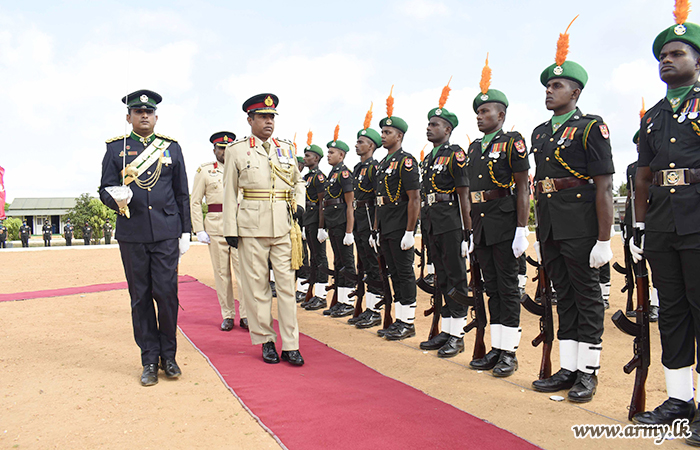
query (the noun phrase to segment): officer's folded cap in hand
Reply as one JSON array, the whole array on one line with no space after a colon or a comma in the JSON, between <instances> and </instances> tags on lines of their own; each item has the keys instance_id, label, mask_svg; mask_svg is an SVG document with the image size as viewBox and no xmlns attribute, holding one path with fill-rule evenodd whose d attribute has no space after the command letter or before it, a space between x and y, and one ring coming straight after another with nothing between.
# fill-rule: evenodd
<instances>
[{"instance_id":1,"label":"officer's folded cap in hand","mask_svg":"<svg viewBox=\"0 0 700 450\"><path fill-rule=\"evenodd\" d=\"M122 98L122 102L126 104L129 109L151 109L153 110L157 109L157 105L162 101L162 97L158 94L149 90L138 90Z\"/></svg>"}]
</instances>

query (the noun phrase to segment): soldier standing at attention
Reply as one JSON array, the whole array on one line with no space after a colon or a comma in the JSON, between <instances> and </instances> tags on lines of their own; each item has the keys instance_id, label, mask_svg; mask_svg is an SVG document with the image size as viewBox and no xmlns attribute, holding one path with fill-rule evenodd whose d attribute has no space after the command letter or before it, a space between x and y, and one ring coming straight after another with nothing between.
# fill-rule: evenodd
<instances>
[{"instance_id":1,"label":"soldier standing at attention","mask_svg":"<svg viewBox=\"0 0 700 450\"><path fill-rule=\"evenodd\" d=\"M309 253L303 221L303 217L299 224L302 228L303 252L303 265L296 273L297 280L296 289L296 302L300 303L304 300L309 287L307 281L310 273L309 262ZM296 156L298 170L301 173L305 167L303 156ZM305 184L304 178L301 178L300 183ZM294 147L296 151L296 145L294 141Z\"/></svg>"},{"instance_id":2,"label":"soldier standing at attention","mask_svg":"<svg viewBox=\"0 0 700 450\"><path fill-rule=\"evenodd\" d=\"M113 228L109 220L109 218L107 218L105 223L103 226L103 232L105 243L105 245L109 245L111 244L111 240Z\"/></svg>"},{"instance_id":3,"label":"soldier standing at attention","mask_svg":"<svg viewBox=\"0 0 700 450\"><path fill-rule=\"evenodd\" d=\"M408 126L402 118L393 115L394 98L391 93L387 99L387 116L380 121L382 144L387 150L387 155L378 167L376 191L377 195L377 209L374 230L379 232L379 243L373 236L369 242L373 245L381 245L381 249L385 257L394 292L395 315L396 319L388 328L378 330L378 335L389 340L401 340L415 336L416 282L413 266L414 258L414 233L420 210L420 187L418 163L412 155L402 149L402 142Z\"/></svg>"},{"instance_id":4,"label":"soldier standing at attention","mask_svg":"<svg viewBox=\"0 0 700 450\"><path fill-rule=\"evenodd\" d=\"M74 228L70 221L69 217L66 221L67 222L64 227L64 235L66 242L66 246L72 246L72 240L74 232Z\"/></svg>"},{"instance_id":5,"label":"soldier standing at attention","mask_svg":"<svg viewBox=\"0 0 700 450\"><path fill-rule=\"evenodd\" d=\"M83 237L84 241L84 245L86 245L86 246L90 245L90 239L91 241L93 230L92 232L92 227L90 226L88 221L86 221L82 229Z\"/></svg>"},{"instance_id":6,"label":"soldier standing at attention","mask_svg":"<svg viewBox=\"0 0 700 450\"><path fill-rule=\"evenodd\" d=\"M27 224L24 220L19 230L20 238L22 243L22 247L29 247L28 242L30 237L31 231L30 227Z\"/></svg>"},{"instance_id":7,"label":"soldier standing at attention","mask_svg":"<svg viewBox=\"0 0 700 450\"><path fill-rule=\"evenodd\" d=\"M437 350L437 356L443 358L453 357L464 351L464 328L467 323L468 306L457 302L447 294L453 287L465 297L468 295L465 254L461 251L462 243L468 243L471 224L469 213L469 184L466 155L460 146L449 142L453 130L459 123L457 116L443 107L450 93L449 82L443 89L437 107L429 110L426 137L433 147L421 162L423 204L421 220L424 232L421 236L428 241L436 271L436 280L444 299L440 312L441 318L441 332L431 339L420 344L422 350Z\"/></svg>"},{"instance_id":8,"label":"soldier standing at attention","mask_svg":"<svg viewBox=\"0 0 700 450\"><path fill-rule=\"evenodd\" d=\"M158 383L158 361L167 378L178 378L182 373L175 359L177 347L178 287L177 268L180 257L189 249L191 227L189 205L189 191L183 154L180 145L171 138L153 132L157 121L156 106L162 99L160 95L148 90L139 90L123 98L128 110L126 119L132 126L131 134L108 140L103 162L100 196L103 203L118 212L116 234L130 294L134 337L141 350L142 373L140 382L144 387ZM128 187L130 195L129 209L124 211L112 195L110 187L117 187L121 185ZM83 232L87 243L90 234ZM154 300L158 311L156 316Z\"/></svg>"},{"instance_id":9,"label":"soldier standing at attention","mask_svg":"<svg viewBox=\"0 0 700 450\"><path fill-rule=\"evenodd\" d=\"M504 132L503 127L506 118L508 103L506 95L499 90L489 89L491 73L487 58L480 85L481 91L473 101L473 108L477 115L477 124L484 137L476 140L470 145L468 162L472 222L474 234L474 249L483 274L485 291L489 297L490 328L492 349L482 358L470 362L471 369L492 370L493 376L506 377L511 375L519 368L515 353L521 338L520 322L519 259L528 246L529 191L527 147L523 138L518 131Z\"/></svg>"},{"instance_id":10,"label":"soldier standing at attention","mask_svg":"<svg viewBox=\"0 0 700 450\"><path fill-rule=\"evenodd\" d=\"M319 214L319 223L318 240L323 244L329 237L334 254L334 268L337 272L335 281L338 302L323 313L334 317L344 317L354 312L353 300L348 296L355 286L356 275L353 248L354 236L352 232L354 225L354 180L349 170L343 162L349 148L347 144L338 139L339 129L338 124L335 129L333 141L328 142L328 161L332 168L329 174L323 201Z\"/></svg>"},{"instance_id":11,"label":"soldier standing at attention","mask_svg":"<svg viewBox=\"0 0 700 450\"><path fill-rule=\"evenodd\" d=\"M272 138L278 98L272 94L259 94L248 99L243 105L251 131L251 136L228 146L225 153L224 182L224 235L230 246L238 248L241 265L241 296L246 303L246 310L250 312L249 325L251 340L254 345L262 344L263 362L274 364L280 360L275 347L277 336L273 328L272 308L272 294L268 280L270 262L275 275L279 323L282 345L281 359L297 366L304 365L304 360L299 351L298 328L296 312L294 272L301 266L301 233L295 221L303 212L301 205L304 200L292 143ZM243 198L238 206L239 188L243 190Z\"/></svg>"},{"instance_id":12,"label":"soldier standing at attention","mask_svg":"<svg viewBox=\"0 0 700 450\"><path fill-rule=\"evenodd\" d=\"M217 294L221 309L223 321L220 327L221 331L230 331L234 328L235 314L235 302L231 267L233 264L238 293L241 293L238 254L238 249L229 246L223 235L223 194L224 154L229 143L233 143L236 137L234 133L225 131L214 133L210 138L210 142L214 145L213 152L217 161L202 164L197 170L194 179L190 200L191 219L193 231L196 235L199 242L207 244L213 268ZM248 329L244 301L239 301L240 321L241 328ZM206 197L207 210L206 218L203 218L202 207L202 199Z\"/></svg>"},{"instance_id":13,"label":"soldier standing at attention","mask_svg":"<svg viewBox=\"0 0 700 450\"><path fill-rule=\"evenodd\" d=\"M575 106L588 79L585 69L575 62L566 60L568 45L568 27L566 32L560 35L555 63L546 68L541 74L540 81L546 88L546 108L554 113L552 118L536 128L532 135L532 149L536 163L536 197L539 222L539 240L543 248L535 247L539 259L543 261L557 294L559 323L558 333L561 369L551 377L533 382L534 389L543 392L551 392L568 389L568 400L575 402L590 402L596 391L604 321L604 305L600 289L598 268L612 259L610 236L613 217L612 196L612 176L614 169L608 128L601 117L583 113Z\"/></svg>"},{"instance_id":14,"label":"soldier standing at attention","mask_svg":"<svg viewBox=\"0 0 700 450\"><path fill-rule=\"evenodd\" d=\"M376 286L381 283L376 252L369 244L369 240L374 222L376 209L376 198L375 185L377 174L377 162L373 157L375 150L382 146L381 136L376 130L369 128L372 117L372 106L366 115L363 127L357 134L357 141L355 145L356 152L360 159L353 172L355 200L356 207L354 213L355 222L354 231L358 258L362 263L366 280L375 282L375 286L367 285L365 297L366 301L366 310L357 316L348 320L348 324L352 324L361 329L370 328L381 324L380 310L377 304L381 301L382 291Z\"/></svg>"},{"instance_id":15,"label":"soldier standing at attention","mask_svg":"<svg viewBox=\"0 0 700 450\"><path fill-rule=\"evenodd\" d=\"M323 270L329 268L326 253L326 245L318 240L320 200L324 194L327 181L325 177L318 167L320 159L323 155L322 148L312 143L312 134L309 130L307 141L307 146L304 150L304 157L305 165L309 170L304 177L306 186L305 193L306 206L303 217L306 239L311 254L310 259L310 271L315 273L314 295L308 302L302 302L301 307L310 310L318 310L326 307L326 289L328 281L328 274Z\"/></svg>"},{"instance_id":16,"label":"soldier standing at attention","mask_svg":"<svg viewBox=\"0 0 700 450\"><path fill-rule=\"evenodd\" d=\"M0 221L0 248L6 248L6 241L8 236L8 232L2 221Z\"/></svg>"},{"instance_id":17,"label":"soldier standing at attention","mask_svg":"<svg viewBox=\"0 0 700 450\"><path fill-rule=\"evenodd\" d=\"M51 242L52 228L47 219L46 221L45 219L42 229L44 244L45 247L49 247L51 246Z\"/></svg>"},{"instance_id":18,"label":"soldier standing at attention","mask_svg":"<svg viewBox=\"0 0 700 450\"><path fill-rule=\"evenodd\" d=\"M696 413L693 388L693 367L696 363L698 332L700 328L700 278L698 274L700 258L700 161L698 149L700 145L700 81L700 26L687 21L689 4L677 0L674 15L677 23L659 33L653 44L653 53L658 61L660 78L667 86L667 95L642 117L639 139L639 158L636 176L635 227L640 240L632 239L630 249L636 263L644 253L649 263L654 286L658 291L660 304L659 325L662 348L662 364L664 369L668 399L652 411L635 414L633 422L643 424L670 424L677 419L693 420L690 426L691 435L685 442L695 446L700 446L700 415Z\"/></svg>"}]
</instances>

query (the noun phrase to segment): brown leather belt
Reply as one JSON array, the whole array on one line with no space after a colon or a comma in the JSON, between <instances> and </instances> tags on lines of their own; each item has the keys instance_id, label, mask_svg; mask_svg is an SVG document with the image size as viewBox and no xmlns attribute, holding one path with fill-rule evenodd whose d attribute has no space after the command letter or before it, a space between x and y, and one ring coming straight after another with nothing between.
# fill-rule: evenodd
<instances>
[{"instance_id":1,"label":"brown leather belt","mask_svg":"<svg viewBox=\"0 0 700 450\"><path fill-rule=\"evenodd\" d=\"M482 203L497 199L506 197L512 195L511 189L501 188L496 189L479 191L474 191L470 193L472 203Z\"/></svg>"},{"instance_id":2,"label":"brown leather belt","mask_svg":"<svg viewBox=\"0 0 700 450\"><path fill-rule=\"evenodd\" d=\"M382 206L390 204L397 204L401 202L406 202L409 200L407 194L402 194L396 201L392 202L390 198L387 196L377 196L377 206L381 207Z\"/></svg>"},{"instance_id":3,"label":"brown leather belt","mask_svg":"<svg viewBox=\"0 0 700 450\"><path fill-rule=\"evenodd\" d=\"M376 202L376 199L372 198L373 199L363 200L355 200L354 205L355 208L360 207L366 206L371 207L375 206Z\"/></svg>"},{"instance_id":4,"label":"brown leather belt","mask_svg":"<svg viewBox=\"0 0 700 450\"><path fill-rule=\"evenodd\" d=\"M208 204L208 212L222 212L223 210L223 205L221 204Z\"/></svg>"},{"instance_id":5,"label":"brown leather belt","mask_svg":"<svg viewBox=\"0 0 700 450\"><path fill-rule=\"evenodd\" d=\"M656 186L680 186L692 184L700 182L700 169L690 168L683 168L677 169L667 169L654 172L652 182Z\"/></svg>"},{"instance_id":6,"label":"brown leather belt","mask_svg":"<svg viewBox=\"0 0 700 450\"><path fill-rule=\"evenodd\" d=\"M323 202L323 207L335 205L339 204L344 203L344 200L340 198L334 198L336 199L330 198L332 199L324 199Z\"/></svg>"},{"instance_id":7,"label":"brown leather belt","mask_svg":"<svg viewBox=\"0 0 700 450\"><path fill-rule=\"evenodd\" d=\"M448 202L455 201L455 197L453 193L448 194L444 193L428 193L425 200L420 203L422 207L426 206L430 206L436 203L443 202Z\"/></svg>"},{"instance_id":8,"label":"brown leather belt","mask_svg":"<svg viewBox=\"0 0 700 450\"><path fill-rule=\"evenodd\" d=\"M539 193L549 193L589 184L592 184L592 179L586 180L577 178L572 176L573 177L553 178L546 178L537 182L537 189Z\"/></svg>"}]
</instances>

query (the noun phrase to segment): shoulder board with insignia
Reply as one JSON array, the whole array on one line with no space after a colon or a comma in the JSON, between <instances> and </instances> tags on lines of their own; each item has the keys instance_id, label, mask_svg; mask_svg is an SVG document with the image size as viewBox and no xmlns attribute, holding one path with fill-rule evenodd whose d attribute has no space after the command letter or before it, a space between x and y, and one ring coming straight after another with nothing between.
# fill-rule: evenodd
<instances>
[{"instance_id":1,"label":"shoulder board with insignia","mask_svg":"<svg viewBox=\"0 0 700 450\"><path fill-rule=\"evenodd\" d=\"M204 168L206 166L213 165L214 163L214 161L210 161L212 162L207 162L200 165L201 168Z\"/></svg>"},{"instance_id":2,"label":"shoulder board with insignia","mask_svg":"<svg viewBox=\"0 0 700 450\"><path fill-rule=\"evenodd\" d=\"M175 139L168 136L157 133L155 133L157 137L161 138L162 139L168 140L172 142L178 142Z\"/></svg>"},{"instance_id":3,"label":"shoulder board with insignia","mask_svg":"<svg viewBox=\"0 0 700 450\"><path fill-rule=\"evenodd\" d=\"M287 139L279 138L274 138L280 142L283 142L290 145L293 145L293 142L292 142Z\"/></svg>"},{"instance_id":4,"label":"shoulder board with insignia","mask_svg":"<svg viewBox=\"0 0 700 450\"><path fill-rule=\"evenodd\" d=\"M115 141L124 139L127 136L123 135L120 135L122 136L119 136L106 140L106 143L110 143Z\"/></svg>"}]
</instances>

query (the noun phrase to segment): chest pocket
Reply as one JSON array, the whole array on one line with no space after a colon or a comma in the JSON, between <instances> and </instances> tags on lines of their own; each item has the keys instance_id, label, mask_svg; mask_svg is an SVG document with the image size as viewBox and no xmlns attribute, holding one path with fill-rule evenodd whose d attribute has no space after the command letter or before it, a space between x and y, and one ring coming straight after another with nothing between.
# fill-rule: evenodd
<instances>
[{"instance_id":1,"label":"chest pocket","mask_svg":"<svg viewBox=\"0 0 700 450\"><path fill-rule=\"evenodd\" d=\"M494 175L498 181L507 184L511 182L512 172L508 159L508 151L502 151L497 159L489 159L493 162L492 166L492 170Z\"/></svg>"},{"instance_id":2,"label":"chest pocket","mask_svg":"<svg viewBox=\"0 0 700 450\"><path fill-rule=\"evenodd\" d=\"M260 162L253 160L246 160L240 173L240 177L243 183L250 184L255 184L261 181L261 175Z\"/></svg>"},{"instance_id":3,"label":"chest pocket","mask_svg":"<svg viewBox=\"0 0 700 450\"><path fill-rule=\"evenodd\" d=\"M585 170L587 165L587 158L581 140L576 138L572 140L568 138L563 144L559 145L559 154L564 161L570 166L578 171ZM593 126L598 126L594 124Z\"/></svg>"}]
</instances>

